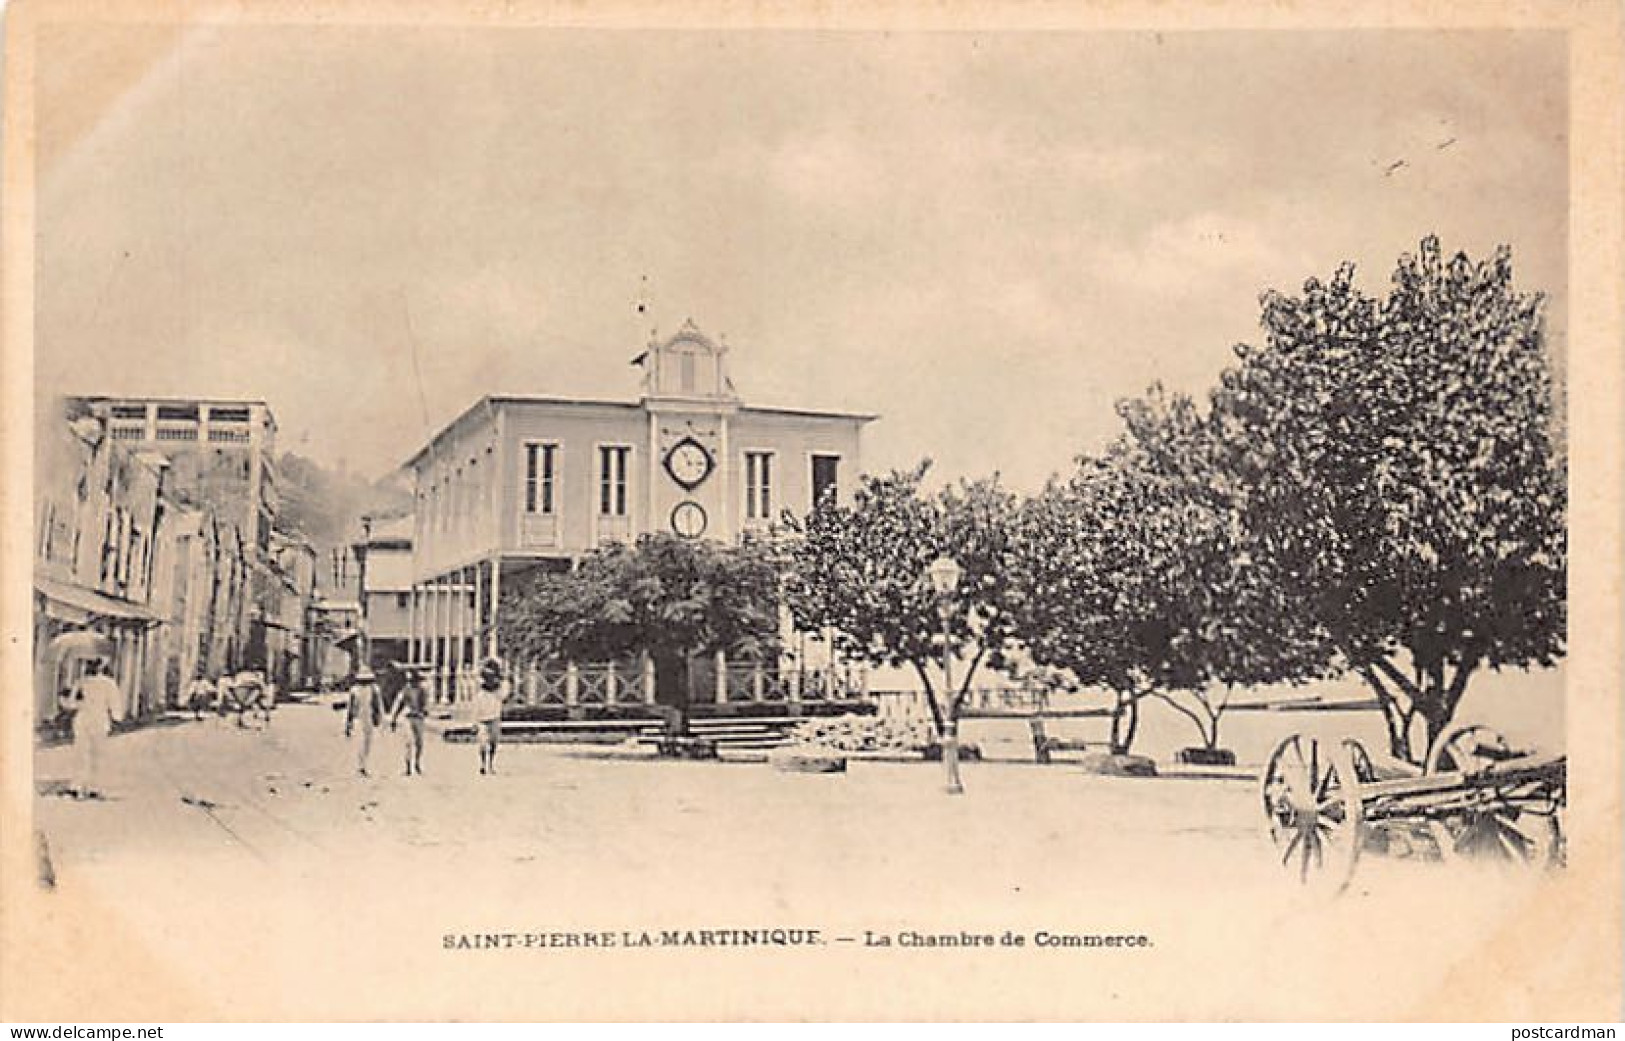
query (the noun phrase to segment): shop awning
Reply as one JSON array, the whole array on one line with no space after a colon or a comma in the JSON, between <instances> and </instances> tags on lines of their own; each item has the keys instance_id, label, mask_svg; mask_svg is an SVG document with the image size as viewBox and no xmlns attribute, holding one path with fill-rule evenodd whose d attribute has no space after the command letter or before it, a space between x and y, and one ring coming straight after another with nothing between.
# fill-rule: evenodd
<instances>
[{"instance_id":1,"label":"shop awning","mask_svg":"<svg viewBox=\"0 0 1625 1041\"><path fill-rule=\"evenodd\" d=\"M146 607L111 597L97 591L57 580L36 576L34 580L34 589L46 598L48 613L56 614L68 621L82 624L96 617L156 624L164 620Z\"/></svg>"}]
</instances>

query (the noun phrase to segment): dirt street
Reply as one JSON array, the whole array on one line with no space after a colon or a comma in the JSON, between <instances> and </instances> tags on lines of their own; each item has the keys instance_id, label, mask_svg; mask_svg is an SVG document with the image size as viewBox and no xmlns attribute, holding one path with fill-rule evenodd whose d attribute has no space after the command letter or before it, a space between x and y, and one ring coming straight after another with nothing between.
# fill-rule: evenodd
<instances>
[{"instance_id":1,"label":"dirt street","mask_svg":"<svg viewBox=\"0 0 1625 1041\"><path fill-rule=\"evenodd\" d=\"M497 776L480 777L474 747L430 739L423 778L402 777L397 735L380 732L369 778L358 778L339 714L325 706L291 705L264 731L213 720L139 732L113 740L107 771L108 802L40 797L35 825L47 835L58 883L45 904L96 915L97 932L141 953L122 957L171 988L144 1000L250 1016L290 1007L311 1018L620 1015L646 1001L727 1017L745 986L782 1015L887 1015L903 988L965 972L1008 973L1008 1015L1042 1007L1098 1015L1284 1016L1334 1007L1360 1017L1402 1012L1427 998L1540 891L1524 881L1463 878L1432 865L1367 857L1349 894L1330 904L1298 894L1273 869L1251 782L1182 779L1128 780L1084 776L1074 765L968 764L964 798L943 795L939 766L856 762L845 775L782 774L760 764L614 761L538 746L503 746ZM807 946L626 950L648 930L816 929L819 941ZM457 949L459 936L612 933L621 950ZM928 950L902 938L1023 935L1024 950ZM1032 949L1040 934L1146 936L1144 947ZM373 1000L371 988L402 972L426 981L406 999ZM36 756L40 783L64 777L69 751L52 748ZM1319 973L1316 960L1362 953L1367 973ZM1230 949L1280 949L1279 963L1242 965L1225 957ZM944 1015L979 1015L996 1010L962 1008L951 985L930 997ZM871 970L828 985L828 970L853 960ZM1183 983L1176 993L1143 985L1147 969Z\"/></svg>"}]
</instances>

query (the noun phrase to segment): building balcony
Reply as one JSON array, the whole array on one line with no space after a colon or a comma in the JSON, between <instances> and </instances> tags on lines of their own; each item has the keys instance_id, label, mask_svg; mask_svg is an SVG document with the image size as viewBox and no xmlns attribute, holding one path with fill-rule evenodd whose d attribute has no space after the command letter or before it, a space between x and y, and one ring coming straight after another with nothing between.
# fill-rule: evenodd
<instances>
[{"instance_id":1,"label":"building balcony","mask_svg":"<svg viewBox=\"0 0 1625 1041\"><path fill-rule=\"evenodd\" d=\"M626 515L616 515L600 514L596 519L596 541L601 544L608 542L630 542L632 537L631 518Z\"/></svg>"},{"instance_id":2,"label":"building balcony","mask_svg":"<svg viewBox=\"0 0 1625 1041\"><path fill-rule=\"evenodd\" d=\"M527 514L522 517L520 532L520 549L537 549L556 548L561 544L561 538L558 517L554 514Z\"/></svg>"},{"instance_id":3,"label":"building balcony","mask_svg":"<svg viewBox=\"0 0 1625 1041\"><path fill-rule=\"evenodd\" d=\"M199 431L198 424L194 422L161 422L157 424L155 436L156 440L162 442L197 442Z\"/></svg>"}]
</instances>

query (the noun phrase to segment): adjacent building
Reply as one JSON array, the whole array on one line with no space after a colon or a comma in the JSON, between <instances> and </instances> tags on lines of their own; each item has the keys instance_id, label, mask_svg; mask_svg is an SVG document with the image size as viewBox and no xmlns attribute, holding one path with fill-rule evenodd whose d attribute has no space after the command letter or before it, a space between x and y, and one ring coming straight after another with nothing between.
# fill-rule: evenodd
<instances>
[{"instance_id":1,"label":"adjacent building","mask_svg":"<svg viewBox=\"0 0 1625 1041\"><path fill-rule=\"evenodd\" d=\"M316 576L316 551L308 540L280 532L273 532L270 541L269 580L262 584L256 631L263 634L263 646L250 648L256 660L262 662L268 677L284 692L304 686L313 681L319 667L319 657L309 625L310 606L313 600Z\"/></svg>"},{"instance_id":2,"label":"adjacent building","mask_svg":"<svg viewBox=\"0 0 1625 1041\"><path fill-rule=\"evenodd\" d=\"M216 532L218 542L240 542L245 566L241 604L219 605L232 619L240 619L240 632L217 631L214 639L226 641L222 652L211 657L223 660L223 668L259 667L277 675L285 672L285 638L275 632L286 584L277 567L273 539L278 500L274 462L276 424L269 406L261 400L160 397L83 396L71 399L72 407L101 421L111 441L132 451L160 457L166 462L165 494L182 506L206 511L229 530Z\"/></svg>"},{"instance_id":3,"label":"adjacent building","mask_svg":"<svg viewBox=\"0 0 1625 1041\"><path fill-rule=\"evenodd\" d=\"M35 438L37 483L33 574L36 719L49 720L57 715L56 696L78 679L83 659L67 652L76 645L86 645L112 665L114 677L129 700L117 708L120 717L138 713L150 631L165 619L152 597L158 533L163 517L162 484L165 465L161 455L134 452L110 442L102 422L69 404L63 412L42 407Z\"/></svg>"},{"instance_id":4,"label":"adjacent building","mask_svg":"<svg viewBox=\"0 0 1625 1041\"><path fill-rule=\"evenodd\" d=\"M272 412L264 401L190 398L79 397L75 404L104 421L112 439L134 450L154 452L169 460L169 489L178 499L214 508L217 513L235 522L246 538L263 553L268 553L278 505L274 462L276 426Z\"/></svg>"},{"instance_id":5,"label":"adjacent building","mask_svg":"<svg viewBox=\"0 0 1625 1041\"><path fill-rule=\"evenodd\" d=\"M80 399L69 399L58 408L41 408L36 433L36 537L33 572L36 718L44 722L57 716L56 696L77 680L89 656L108 660L125 699L117 709L122 718L136 718L176 705L187 679L200 674L215 675L239 665L249 632L249 581L252 553L237 527L238 512L226 518L174 495L170 483L173 470L167 455L110 436L106 414Z\"/></svg>"},{"instance_id":6,"label":"adjacent building","mask_svg":"<svg viewBox=\"0 0 1625 1041\"><path fill-rule=\"evenodd\" d=\"M362 518L363 537L351 547L359 577L359 608L368 643L368 660L375 670L389 663L410 660L412 628L413 552L413 517L409 514Z\"/></svg>"},{"instance_id":7,"label":"adjacent building","mask_svg":"<svg viewBox=\"0 0 1625 1041\"><path fill-rule=\"evenodd\" d=\"M247 667L262 668L285 689L305 684L313 656L306 617L316 575L314 552L308 544L273 532L276 498L272 465L275 424L263 402L75 397L40 410L36 433L36 540L34 557L36 718L44 722L57 717L57 694L77 680L88 657L108 659L124 697L119 714L131 719L178 706L191 677L219 675Z\"/></svg>"},{"instance_id":8,"label":"adjacent building","mask_svg":"<svg viewBox=\"0 0 1625 1041\"><path fill-rule=\"evenodd\" d=\"M601 543L660 531L731 542L752 529L766 530L787 510L802 514L821 501L846 501L861 468L861 435L875 415L754 406L744 403L728 375L728 346L704 334L690 322L673 337L653 342L632 361L642 372L642 394L635 402L522 395L484 397L440 431L405 463L415 482L407 640L413 660L433 663L442 690L465 672L478 654L498 652L497 613L503 584L536 568L562 569ZM611 695L647 693L647 677L624 675L607 678ZM711 679L720 700L730 696L725 663ZM754 674L737 682L759 690L763 677ZM580 678L554 683L544 677L542 685L580 687Z\"/></svg>"},{"instance_id":9,"label":"adjacent building","mask_svg":"<svg viewBox=\"0 0 1625 1041\"><path fill-rule=\"evenodd\" d=\"M352 675L357 664L355 646L362 637L361 605L357 601L318 595L309 606L308 626L312 639L312 684L320 688L327 688L342 682Z\"/></svg>"}]
</instances>

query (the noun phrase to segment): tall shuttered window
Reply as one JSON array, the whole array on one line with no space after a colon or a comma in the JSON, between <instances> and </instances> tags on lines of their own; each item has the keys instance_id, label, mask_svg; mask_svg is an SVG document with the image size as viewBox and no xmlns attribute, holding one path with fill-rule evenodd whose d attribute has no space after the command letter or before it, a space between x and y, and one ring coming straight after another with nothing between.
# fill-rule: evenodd
<instances>
[{"instance_id":1,"label":"tall shuttered window","mask_svg":"<svg viewBox=\"0 0 1625 1041\"><path fill-rule=\"evenodd\" d=\"M813 455L811 459L811 473L812 507L814 508L834 502L838 493L839 457L831 455Z\"/></svg>"},{"instance_id":2,"label":"tall shuttered window","mask_svg":"<svg viewBox=\"0 0 1625 1041\"><path fill-rule=\"evenodd\" d=\"M745 458L746 519L751 520L767 520L771 518L772 505L773 455L767 452L746 452Z\"/></svg>"},{"instance_id":3,"label":"tall shuttered window","mask_svg":"<svg viewBox=\"0 0 1625 1041\"><path fill-rule=\"evenodd\" d=\"M557 459L557 444L533 443L526 446L525 498L525 509L528 514L551 515L555 512L555 487Z\"/></svg>"},{"instance_id":4,"label":"tall shuttered window","mask_svg":"<svg viewBox=\"0 0 1625 1041\"><path fill-rule=\"evenodd\" d=\"M627 512L627 477L630 449L622 446L604 446L599 448L600 499L600 514L608 516L625 516Z\"/></svg>"}]
</instances>

